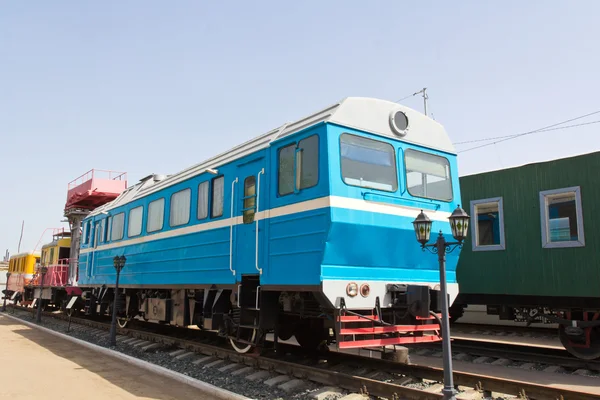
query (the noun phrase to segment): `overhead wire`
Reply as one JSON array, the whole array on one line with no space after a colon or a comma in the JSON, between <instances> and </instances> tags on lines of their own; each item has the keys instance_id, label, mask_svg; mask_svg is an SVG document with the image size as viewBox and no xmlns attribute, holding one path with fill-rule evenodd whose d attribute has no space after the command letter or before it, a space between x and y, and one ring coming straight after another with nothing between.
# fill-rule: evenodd
<instances>
[{"instance_id":1,"label":"overhead wire","mask_svg":"<svg viewBox=\"0 0 600 400\"><path fill-rule=\"evenodd\" d=\"M519 134L512 134L514 135L509 135L493 137L458 142L452 143L455 145L467 144L472 143L481 142L498 139L511 138L521 135ZM566 126L540 130L537 132L545 132L565 129L572 128L589 125L600 123L600 119L596 121L594 121Z\"/></svg>"},{"instance_id":2,"label":"overhead wire","mask_svg":"<svg viewBox=\"0 0 600 400\"><path fill-rule=\"evenodd\" d=\"M553 128L557 126L593 115L600 113L600 110L590 113L574 118L557 123L550 125L534 130L518 134L512 135L508 135L501 139L493 142L484 144L476 146L463 150L457 152L462 153L473 150L489 146L506 141L514 139L528 135L545 131L549 131ZM566 129L566 127L555 128L554 130L562 129ZM596 121L593 122L596 123Z\"/></svg>"},{"instance_id":3,"label":"overhead wire","mask_svg":"<svg viewBox=\"0 0 600 400\"><path fill-rule=\"evenodd\" d=\"M414 96L414 95L418 93L414 93L412 94L407 96L395 101L395 103L398 103L404 100Z\"/></svg>"}]
</instances>

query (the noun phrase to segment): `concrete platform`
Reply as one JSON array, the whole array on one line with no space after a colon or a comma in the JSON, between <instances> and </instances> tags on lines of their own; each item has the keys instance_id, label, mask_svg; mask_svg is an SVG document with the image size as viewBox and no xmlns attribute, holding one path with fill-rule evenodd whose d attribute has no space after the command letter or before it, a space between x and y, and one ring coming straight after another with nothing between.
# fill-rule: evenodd
<instances>
[{"instance_id":1,"label":"concrete platform","mask_svg":"<svg viewBox=\"0 0 600 400\"><path fill-rule=\"evenodd\" d=\"M100 353L84 346L27 325L10 317L0 314L0 353L4 366L0 375L0 387L2 387L2 398L20 399L67 399L74 398L97 399L164 399L215 399L215 395L158 373L129 363L107 354Z\"/></svg>"}]
</instances>

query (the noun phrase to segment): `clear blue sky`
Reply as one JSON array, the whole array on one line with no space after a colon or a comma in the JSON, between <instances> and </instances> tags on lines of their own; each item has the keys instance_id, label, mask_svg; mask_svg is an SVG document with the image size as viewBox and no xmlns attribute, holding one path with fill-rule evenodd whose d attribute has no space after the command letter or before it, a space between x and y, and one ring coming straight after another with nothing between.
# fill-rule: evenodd
<instances>
[{"instance_id":1,"label":"clear blue sky","mask_svg":"<svg viewBox=\"0 0 600 400\"><path fill-rule=\"evenodd\" d=\"M194 1L3 1L0 13L0 147L1 151L0 252L17 250L21 220L26 220L22 251L34 248L44 228L60 226L68 182L91 167L127 171L130 184L151 173L173 173L291 120L295 120L350 95L397 100L427 86L430 98L430 110L455 142L528 131L600 109L599 91L600 51L600 1L415 2L397 1L208 2ZM597 150L600 124L582 128L538 134L459 155L460 175ZM422 111L422 98L409 98L402 103Z\"/></svg>"}]
</instances>

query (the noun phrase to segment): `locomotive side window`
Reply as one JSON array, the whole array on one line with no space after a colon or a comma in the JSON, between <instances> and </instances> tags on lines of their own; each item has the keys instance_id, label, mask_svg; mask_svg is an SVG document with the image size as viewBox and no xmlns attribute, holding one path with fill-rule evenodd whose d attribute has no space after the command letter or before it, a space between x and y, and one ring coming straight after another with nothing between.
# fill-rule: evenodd
<instances>
[{"instance_id":1,"label":"locomotive side window","mask_svg":"<svg viewBox=\"0 0 600 400\"><path fill-rule=\"evenodd\" d=\"M170 220L169 222L171 227L183 225L188 223L190 219L191 193L191 189L188 188L175 193L171 196L170 209Z\"/></svg>"},{"instance_id":2,"label":"locomotive side window","mask_svg":"<svg viewBox=\"0 0 600 400\"><path fill-rule=\"evenodd\" d=\"M243 213L243 223L247 224L254 222L254 220L256 209L256 180L255 176L248 176L244 181Z\"/></svg>"},{"instance_id":3,"label":"locomotive side window","mask_svg":"<svg viewBox=\"0 0 600 400\"><path fill-rule=\"evenodd\" d=\"M119 240L123 238L124 228L124 220L125 215L124 213L120 213L115 215L114 215L112 219L112 223L111 240Z\"/></svg>"},{"instance_id":4,"label":"locomotive side window","mask_svg":"<svg viewBox=\"0 0 600 400\"><path fill-rule=\"evenodd\" d=\"M503 203L502 197L470 201L472 221L471 226L472 245L473 251L505 250Z\"/></svg>"},{"instance_id":5,"label":"locomotive side window","mask_svg":"<svg viewBox=\"0 0 600 400\"><path fill-rule=\"evenodd\" d=\"M103 239L101 240L105 243L108 242L109 238L108 235L110 228L110 219L108 218L106 218L102 220Z\"/></svg>"},{"instance_id":6,"label":"locomotive side window","mask_svg":"<svg viewBox=\"0 0 600 400\"><path fill-rule=\"evenodd\" d=\"M90 221L87 221L83 226L83 232L82 236L83 240L83 244L88 244L89 240L88 236L89 232L89 227Z\"/></svg>"},{"instance_id":7,"label":"locomotive side window","mask_svg":"<svg viewBox=\"0 0 600 400\"><path fill-rule=\"evenodd\" d=\"M105 232L105 225L106 219L102 219L100 222L98 233L99 240L97 241L100 243L104 243L106 239Z\"/></svg>"},{"instance_id":8,"label":"locomotive side window","mask_svg":"<svg viewBox=\"0 0 600 400\"><path fill-rule=\"evenodd\" d=\"M280 149L279 152L278 191L280 196L286 195L294 192L294 161L296 144L293 144Z\"/></svg>"},{"instance_id":9,"label":"locomotive side window","mask_svg":"<svg viewBox=\"0 0 600 400\"><path fill-rule=\"evenodd\" d=\"M340 139L341 165L342 175L344 182L349 185L392 192L396 192L398 183L394 148L390 144L376 140L349 134L341 134Z\"/></svg>"},{"instance_id":10,"label":"locomotive side window","mask_svg":"<svg viewBox=\"0 0 600 400\"><path fill-rule=\"evenodd\" d=\"M147 233L161 230L163 228L164 220L164 208L165 198L160 199L156 200L149 203L148 208Z\"/></svg>"},{"instance_id":11,"label":"locomotive side window","mask_svg":"<svg viewBox=\"0 0 600 400\"><path fill-rule=\"evenodd\" d=\"M143 205L138 207L134 208L129 211L128 228L128 237L132 237L140 235L142 230L142 223ZM102 230L102 225L100 229Z\"/></svg>"},{"instance_id":12,"label":"locomotive side window","mask_svg":"<svg viewBox=\"0 0 600 400\"><path fill-rule=\"evenodd\" d=\"M296 153L296 158L301 160L296 164L300 166L299 171L297 170L297 189L303 189L316 186L318 182L318 173L319 147L318 149L319 140L318 136L314 135L300 141L298 145L298 150Z\"/></svg>"},{"instance_id":13,"label":"locomotive side window","mask_svg":"<svg viewBox=\"0 0 600 400\"><path fill-rule=\"evenodd\" d=\"M316 134L309 137L284 147L279 150L278 168L278 194L282 196L290 194L300 190L316 186L318 182L319 138Z\"/></svg>"},{"instance_id":14,"label":"locomotive side window","mask_svg":"<svg viewBox=\"0 0 600 400\"><path fill-rule=\"evenodd\" d=\"M197 219L200 220L204 219L208 217L208 210L209 188L209 183L210 182L206 181L199 184L198 189L198 198L197 215Z\"/></svg>"},{"instance_id":15,"label":"locomotive side window","mask_svg":"<svg viewBox=\"0 0 600 400\"><path fill-rule=\"evenodd\" d=\"M224 176L213 178L212 183L212 195L211 214L211 218L221 217L223 214L224 190Z\"/></svg>"},{"instance_id":16,"label":"locomotive side window","mask_svg":"<svg viewBox=\"0 0 600 400\"><path fill-rule=\"evenodd\" d=\"M585 246L580 187L569 188L545 191L540 192L540 210L542 225L542 244L544 248L569 247L581 247Z\"/></svg>"},{"instance_id":17,"label":"locomotive side window","mask_svg":"<svg viewBox=\"0 0 600 400\"><path fill-rule=\"evenodd\" d=\"M405 153L406 179L408 191L412 196L445 201L451 201L453 197L449 163L447 159L443 157L410 149L408 149Z\"/></svg>"}]
</instances>

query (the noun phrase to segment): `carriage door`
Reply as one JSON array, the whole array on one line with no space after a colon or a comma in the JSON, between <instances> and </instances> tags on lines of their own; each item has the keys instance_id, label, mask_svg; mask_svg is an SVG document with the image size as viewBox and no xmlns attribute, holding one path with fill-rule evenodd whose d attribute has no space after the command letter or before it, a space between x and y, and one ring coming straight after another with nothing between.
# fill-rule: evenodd
<instances>
[{"instance_id":1,"label":"carriage door","mask_svg":"<svg viewBox=\"0 0 600 400\"><path fill-rule=\"evenodd\" d=\"M265 248L263 243L264 233L263 222L258 230L261 212L265 207L266 180L263 167L265 159L261 158L245 164L239 165L237 169L237 181L234 200L235 231L235 247L234 268L236 272L237 279L241 281L241 275L259 274L262 267L261 261L264 257L260 250Z\"/></svg>"}]
</instances>

